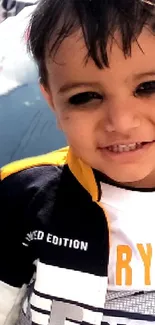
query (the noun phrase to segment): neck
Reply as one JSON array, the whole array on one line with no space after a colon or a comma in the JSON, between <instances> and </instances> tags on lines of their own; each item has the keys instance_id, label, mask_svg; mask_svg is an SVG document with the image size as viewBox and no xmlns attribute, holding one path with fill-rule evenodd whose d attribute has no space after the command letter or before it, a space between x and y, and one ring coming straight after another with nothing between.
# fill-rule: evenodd
<instances>
[{"instance_id":1,"label":"neck","mask_svg":"<svg viewBox=\"0 0 155 325\"><path fill-rule=\"evenodd\" d=\"M149 174L149 177L147 177L139 181L133 182L128 182L123 185L125 185L129 187L135 188L139 189L137 188L150 189L155 189L155 176L154 174L154 178L152 174L151 177Z\"/></svg>"},{"instance_id":2,"label":"neck","mask_svg":"<svg viewBox=\"0 0 155 325\"><path fill-rule=\"evenodd\" d=\"M155 188L155 171L145 178L139 181L133 182L129 182L121 183L117 182L114 180L110 178L106 175L100 172L96 171L94 172L97 173L98 176L97 177L99 180L111 185L123 188L130 189L140 189L145 191L150 190L150 191L153 190L154 192Z\"/></svg>"}]
</instances>

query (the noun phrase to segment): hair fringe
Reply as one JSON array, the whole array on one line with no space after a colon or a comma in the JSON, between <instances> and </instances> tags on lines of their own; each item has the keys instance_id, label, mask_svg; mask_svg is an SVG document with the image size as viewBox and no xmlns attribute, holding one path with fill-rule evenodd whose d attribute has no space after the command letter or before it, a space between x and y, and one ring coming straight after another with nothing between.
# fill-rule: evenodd
<instances>
[{"instance_id":1,"label":"hair fringe","mask_svg":"<svg viewBox=\"0 0 155 325\"><path fill-rule=\"evenodd\" d=\"M66 37L81 29L87 49L87 55L85 59L85 64L91 56L97 67L101 70L104 66L108 67L109 65L107 50L107 45L110 38L112 42L115 41L115 32L119 30L122 40L122 49L125 56L131 56L131 50L132 42L136 41L144 26L149 26L154 32L155 24L155 0L70 0L40 0L38 5L31 18L29 28L28 51L31 52L38 65L40 77L43 83L47 83L47 74L45 60L45 55L48 49L50 55L54 58L60 46Z\"/></svg>"}]
</instances>

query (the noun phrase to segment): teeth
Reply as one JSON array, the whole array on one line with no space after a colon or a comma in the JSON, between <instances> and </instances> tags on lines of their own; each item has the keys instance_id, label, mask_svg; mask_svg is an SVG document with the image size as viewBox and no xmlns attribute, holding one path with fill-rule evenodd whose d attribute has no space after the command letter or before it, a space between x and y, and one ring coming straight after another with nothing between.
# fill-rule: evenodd
<instances>
[{"instance_id":1,"label":"teeth","mask_svg":"<svg viewBox=\"0 0 155 325\"><path fill-rule=\"evenodd\" d=\"M128 145L123 145L125 144L119 145L115 145L107 147L108 150L116 153L119 152L117 153L125 152L134 151L134 150L142 148L143 144L139 142L137 143L132 143Z\"/></svg>"}]
</instances>

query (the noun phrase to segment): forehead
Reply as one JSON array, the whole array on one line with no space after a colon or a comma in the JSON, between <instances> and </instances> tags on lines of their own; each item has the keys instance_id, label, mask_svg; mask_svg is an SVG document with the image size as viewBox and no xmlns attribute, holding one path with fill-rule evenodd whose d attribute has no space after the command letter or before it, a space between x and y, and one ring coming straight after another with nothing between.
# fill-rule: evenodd
<instances>
[{"instance_id":1,"label":"forehead","mask_svg":"<svg viewBox=\"0 0 155 325\"><path fill-rule=\"evenodd\" d=\"M96 79L96 81L100 81L100 79L106 78L107 74L113 78L123 78L125 79L133 74L144 72L147 70L153 69L153 67L155 71L155 37L148 29L144 29L139 37L138 37L137 41L132 44L132 51L131 56L125 58L124 54L122 50L121 39L120 35L117 32L115 35L115 40L111 41L109 39L107 50L109 61L109 68L99 69L91 58L90 58L86 64L87 50L84 41L80 32L77 33L65 39L59 48L54 59L51 56L46 59L46 63L48 74L49 79L51 83L60 84L68 80L85 81Z\"/></svg>"}]
</instances>

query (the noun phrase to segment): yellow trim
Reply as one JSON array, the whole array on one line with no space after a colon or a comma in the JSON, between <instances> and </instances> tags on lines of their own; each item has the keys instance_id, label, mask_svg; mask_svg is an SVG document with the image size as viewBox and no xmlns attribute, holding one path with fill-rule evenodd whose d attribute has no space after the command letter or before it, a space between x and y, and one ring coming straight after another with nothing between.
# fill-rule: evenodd
<instances>
[{"instance_id":1,"label":"yellow trim","mask_svg":"<svg viewBox=\"0 0 155 325\"><path fill-rule=\"evenodd\" d=\"M51 152L50 153L35 157L27 158L22 160L16 161L5 166L1 168L1 180L2 180L11 175L18 172L29 168L46 165L62 165L66 164L66 161L69 148L67 147Z\"/></svg>"},{"instance_id":2,"label":"yellow trim","mask_svg":"<svg viewBox=\"0 0 155 325\"><path fill-rule=\"evenodd\" d=\"M93 173L92 168L87 165L81 160L74 155L71 149L70 149L68 153L67 163L68 163L70 169L73 174L84 188L89 192L92 197L93 202L98 200L98 189L95 178Z\"/></svg>"},{"instance_id":3,"label":"yellow trim","mask_svg":"<svg viewBox=\"0 0 155 325\"><path fill-rule=\"evenodd\" d=\"M71 149L70 149L68 153L67 163L68 163L70 169L73 174L84 188L89 192L92 197L92 200L97 203L99 207L103 210L105 217L106 218L109 231L109 246L111 243L111 230L110 221L107 213L102 203L100 202L98 202L98 188L94 175L92 168L87 165L81 160L74 155Z\"/></svg>"}]
</instances>

